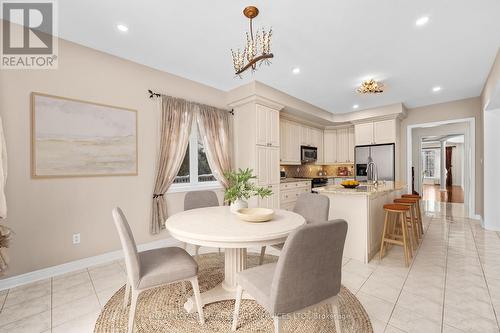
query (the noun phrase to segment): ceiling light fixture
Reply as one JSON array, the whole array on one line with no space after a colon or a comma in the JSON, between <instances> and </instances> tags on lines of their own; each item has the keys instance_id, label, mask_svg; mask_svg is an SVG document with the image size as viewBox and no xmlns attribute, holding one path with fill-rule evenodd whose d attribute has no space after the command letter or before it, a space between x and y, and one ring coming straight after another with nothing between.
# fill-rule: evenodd
<instances>
[{"instance_id":1,"label":"ceiling light fixture","mask_svg":"<svg viewBox=\"0 0 500 333\"><path fill-rule=\"evenodd\" d=\"M357 105L356 103L355 106L354 104L352 108L354 109L358 109L359 107L358 103Z\"/></svg>"},{"instance_id":2,"label":"ceiling light fixture","mask_svg":"<svg viewBox=\"0 0 500 333\"><path fill-rule=\"evenodd\" d=\"M418 18L415 23L417 27L418 26L422 26L426 25L429 21L429 17L428 16L425 16Z\"/></svg>"},{"instance_id":3,"label":"ceiling light fixture","mask_svg":"<svg viewBox=\"0 0 500 333\"><path fill-rule=\"evenodd\" d=\"M374 94L383 93L384 91L384 87L382 83L378 82L373 79L368 79L370 80L364 80L361 84L357 89L357 92L361 94Z\"/></svg>"},{"instance_id":4,"label":"ceiling light fixture","mask_svg":"<svg viewBox=\"0 0 500 333\"><path fill-rule=\"evenodd\" d=\"M435 86L437 87L433 87L432 90L433 92L437 92L441 91L442 88L439 86Z\"/></svg>"},{"instance_id":5,"label":"ceiling light fixture","mask_svg":"<svg viewBox=\"0 0 500 333\"><path fill-rule=\"evenodd\" d=\"M254 37L253 28L253 20L259 13L258 7L248 6L243 10L243 14L249 19L249 26L250 32L246 32L246 42L243 51L239 49L235 51L231 49L233 63L235 74L241 78L241 74L248 69L254 72L258 63L270 64L270 59L275 56L271 53L271 43L272 29L257 31Z\"/></svg>"},{"instance_id":6,"label":"ceiling light fixture","mask_svg":"<svg viewBox=\"0 0 500 333\"><path fill-rule=\"evenodd\" d=\"M300 68L298 67L296 67L292 69L292 73L295 74L299 74L300 72Z\"/></svg>"},{"instance_id":7,"label":"ceiling light fixture","mask_svg":"<svg viewBox=\"0 0 500 333\"><path fill-rule=\"evenodd\" d=\"M118 27L116 28L122 32L126 32L128 31L128 27L127 26L122 24L119 24L115 27Z\"/></svg>"}]
</instances>

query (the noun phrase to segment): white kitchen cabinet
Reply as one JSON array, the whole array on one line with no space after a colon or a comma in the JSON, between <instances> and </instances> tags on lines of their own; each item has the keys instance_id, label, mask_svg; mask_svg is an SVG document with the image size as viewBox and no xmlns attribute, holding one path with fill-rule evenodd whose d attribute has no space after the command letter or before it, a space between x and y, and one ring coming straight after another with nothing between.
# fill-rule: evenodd
<instances>
[{"instance_id":1,"label":"white kitchen cabinet","mask_svg":"<svg viewBox=\"0 0 500 333\"><path fill-rule=\"evenodd\" d=\"M337 130L337 162L340 163L347 163L349 159L349 146L348 148L349 140L349 135L348 128L342 128Z\"/></svg>"},{"instance_id":2,"label":"white kitchen cabinet","mask_svg":"<svg viewBox=\"0 0 500 333\"><path fill-rule=\"evenodd\" d=\"M396 141L396 128L397 124L395 118L390 120L380 121L374 122L374 141L376 144L393 143Z\"/></svg>"},{"instance_id":3,"label":"white kitchen cabinet","mask_svg":"<svg viewBox=\"0 0 500 333\"><path fill-rule=\"evenodd\" d=\"M354 131L354 127L350 127L348 131L348 152L349 160L347 160L351 163L354 163L355 153L355 144Z\"/></svg>"},{"instance_id":4,"label":"white kitchen cabinet","mask_svg":"<svg viewBox=\"0 0 500 333\"><path fill-rule=\"evenodd\" d=\"M368 122L370 123L356 124L355 127L355 143L357 146L362 145L369 145L374 144L374 129L373 122Z\"/></svg>"},{"instance_id":5,"label":"white kitchen cabinet","mask_svg":"<svg viewBox=\"0 0 500 333\"><path fill-rule=\"evenodd\" d=\"M280 180L280 174L279 170L280 160L279 162L280 151L278 147L256 146L256 162L257 170L254 171L257 177L257 183L260 185L279 184Z\"/></svg>"},{"instance_id":6,"label":"white kitchen cabinet","mask_svg":"<svg viewBox=\"0 0 500 333\"><path fill-rule=\"evenodd\" d=\"M324 135L324 141L323 145L324 149L324 163L327 164L332 164L337 163L337 130L325 130Z\"/></svg>"},{"instance_id":7,"label":"white kitchen cabinet","mask_svg":"<svg viewBox=\"0 0 500 333\"><path fill-rule=\"evenodd\" d=\"M294 165L300 165L300 125L296 123L287 120L281 119L280 122L280 160L281 164Z\"/></svg>"},{"instance_id":8,"label":"white kitchen cabinet","mask_svg":"<svg viewBox=\"0 0 500 333\"><path fill-rule=\"evenodd\" d=\"M319 129L315 128L311 128L311 145L315 147L317 147L317 159L316 164L323 164L324 155L323 142L323 131Z\"/></svg>"},{"instance_id":9,"label":"white kitchen cabinet","mask_svg":"<svg viewBox=\"0 0 500 333\"><path fill-rule=\"evenodd\" d=\"M262 208L279 209L280 207L280 186L279 184L275 184L274 185L270 185L266 186L270 189L271 189L272 193L269 197L263 198L258 197L258 206Z\"/></svg>"},{"instance_id":10,"label":"white kitchen cabinet","mask_svg":"<svg viewBox=\"0 0 500 333\"><path fill-rule=\"evenodd\" d=\"M300 128L300 144L304 146L312 146L312 135L313 137L312 128L310 127L301 125Z\"/></svg>"},{"instance_id":11,"label":"white kitchen cabinet","mask_svg":"<svg viewBox=\"0 0 500 333\"><path fill-rule=\"evenodd\" d=\"M256 143L257 145L278 147L280 138L279 131L279 111L270 108L262 105L256 104Z\"/></svg>"},{"instance_id":12,"label":"white kitchen cabinet","mask_svg":"<svg viewBox=\"0 0 500 333\"><path fill-rule=\"evenodd\" d=\"M398 123L396 119L392 119L388 120L371 122L360 124L355 124L355 145L369 145L376 144L395 143Z\"/></svg>"}]
</instances>

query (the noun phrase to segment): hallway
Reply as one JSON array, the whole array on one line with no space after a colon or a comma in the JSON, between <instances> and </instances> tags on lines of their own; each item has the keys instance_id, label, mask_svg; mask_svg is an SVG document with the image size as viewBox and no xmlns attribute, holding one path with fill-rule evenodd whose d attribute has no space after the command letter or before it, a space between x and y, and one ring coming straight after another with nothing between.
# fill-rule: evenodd
<instances>
[{"instance_id":1,"label":"hallway","mask_svg":"<svg viewBox=\"0 0 500 333\"><path fill-rule=\"evenodd\" d=\"M435 185L423 184L423 200L453 203L464 203L464 192L462 186L447 186L445 191L441 191L439 185Z\"/></svg>"}]
</instances>

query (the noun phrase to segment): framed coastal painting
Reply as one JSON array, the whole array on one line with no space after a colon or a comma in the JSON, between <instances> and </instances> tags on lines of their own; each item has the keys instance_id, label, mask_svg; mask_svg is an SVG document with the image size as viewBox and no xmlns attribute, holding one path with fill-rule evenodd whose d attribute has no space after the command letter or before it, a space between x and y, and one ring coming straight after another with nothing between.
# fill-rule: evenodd
<instances>
[{"instance_id":1,"label":"framed coastal painting","mask_svg":"<svg viewBox=\"0 0 500 333\"><path fill-rule=\"evenodd\" d=\"M31 93L32 157L31 173L33 178L68 177L111 176L138 175L137 117L137 111L135 110L38 93Z\"/></svg>"}]
</instances>

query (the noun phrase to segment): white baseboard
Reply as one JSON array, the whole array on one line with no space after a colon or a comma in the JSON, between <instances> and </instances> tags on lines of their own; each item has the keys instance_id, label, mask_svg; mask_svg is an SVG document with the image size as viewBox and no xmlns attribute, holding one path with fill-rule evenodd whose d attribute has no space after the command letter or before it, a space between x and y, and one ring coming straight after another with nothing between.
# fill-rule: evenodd
<instances>
[{"instance_id":1,"label":"white baseboard","mask_svg":"<svg viewBox=\"0 0 500 333\"><path fill-rule=\"evenodd\" d=\"M123 250L118 250L99 255L77 260L62 264L11 277L0 280L0 291L45 279L97 265L109 262L123 258ZM138 250L143 251L170 246L180 246L182 243L171 237L143 244L138 245Z\"/></svg>"}]
</instances>

